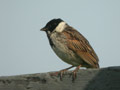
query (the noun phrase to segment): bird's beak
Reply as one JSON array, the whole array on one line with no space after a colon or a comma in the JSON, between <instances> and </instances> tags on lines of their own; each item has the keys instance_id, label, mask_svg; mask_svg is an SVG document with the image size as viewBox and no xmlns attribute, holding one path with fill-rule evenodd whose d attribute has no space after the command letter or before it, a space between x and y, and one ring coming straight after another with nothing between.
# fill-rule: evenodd
<instances>
[{"instance_id":1,"label":"bird's beak","mask_svg":"<svg viewBox=\"0 0 120 90\"><path fill-rule=\"evenodd\" d=\"M44 27L41 29L39 30L41 31L46 31L48 29Z\"/></svg>"}]
</instances>

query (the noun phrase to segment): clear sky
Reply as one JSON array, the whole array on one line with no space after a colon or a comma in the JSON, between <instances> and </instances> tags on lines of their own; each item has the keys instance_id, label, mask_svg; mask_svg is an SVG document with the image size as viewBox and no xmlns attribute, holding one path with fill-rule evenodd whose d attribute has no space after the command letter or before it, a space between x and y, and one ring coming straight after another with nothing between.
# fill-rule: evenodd
<instances>
[{"instance_id":1,"label":"clear sky","mask_svg":"<svg viewBox=\"0 0 120 90\"><path fill-rule=\"evenodd\" d=\"M0 76L9 75L15 75L33 73L39 73L44 72L57 71L70 66L59 59L52 50L50 46L47 38L45 33L40 31L40 27L41 28L50 20L54 18L60 18L67 22L67 23L75 28L85 36L95 50L99 58L100 62L100 67L119 66L120 66L120 51L119 53L120 47L120 0L0 0Z\"/></svg>"}]
</instances>

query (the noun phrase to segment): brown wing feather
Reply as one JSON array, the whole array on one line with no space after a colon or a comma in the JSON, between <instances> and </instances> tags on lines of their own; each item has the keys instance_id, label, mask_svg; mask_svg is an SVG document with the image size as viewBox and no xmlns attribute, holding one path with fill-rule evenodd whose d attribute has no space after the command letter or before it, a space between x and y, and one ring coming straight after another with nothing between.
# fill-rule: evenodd
<instances>
[{"instance_id":1,"label":"brown wing feather","mask_svg":"<svg viewBox=\"0 0 120 90\"><path fill-rule=\"evenodd\" d=\"M94 68L98 68L99 66L98 62L99 60L95 52L85 37L77 31L71 27L67 27L63 32L67 38L68 39L67 43L68 41L67 45L68 43L68 48L72 50L74 52L88 64L92 67Z\"/></svg>"}]
</instances>

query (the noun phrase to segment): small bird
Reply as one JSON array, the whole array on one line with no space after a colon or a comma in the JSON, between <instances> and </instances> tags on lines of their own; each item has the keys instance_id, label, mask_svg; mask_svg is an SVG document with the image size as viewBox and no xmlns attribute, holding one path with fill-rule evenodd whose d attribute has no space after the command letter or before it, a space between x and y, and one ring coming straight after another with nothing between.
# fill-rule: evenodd
<instances>
[{"instance_id":1,"label":"small bird","mask_svg":"<svg viewBox=\"0 0 120 90\"><path fill-rule=\"evenodd\" d=\"M98 57L88 41L84 36L75 29L67 24L66 22L59 18L57 19L53 19L48 22L45 27L42 28L41 31L45 31L46 33L51 47L58 57L64 61L65 62L72 65L71 67L64 69L60 71L60 75L62 78L62 74L67 70L73 67L77 67L76 68L73 72L73 81L76 77L76 73L79 69L80 67L93 68L99 68L99 63L98 65L99 60Z\"/></svg>"}]
</instances>

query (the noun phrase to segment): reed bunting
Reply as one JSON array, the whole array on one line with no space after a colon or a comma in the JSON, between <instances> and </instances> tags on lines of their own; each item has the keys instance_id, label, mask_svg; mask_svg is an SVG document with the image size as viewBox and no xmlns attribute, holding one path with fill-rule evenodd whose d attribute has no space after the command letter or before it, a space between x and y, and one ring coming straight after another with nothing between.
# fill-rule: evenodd
<instances>
[{"instance_id":1,"label":"reed bunting","mask_svg":"<svg viewBox=\"0 0 120 90\"><path fill-rule=\"evenodd\" d=\"M45 31L46 33L51 47L58 57L65 62L72 65L71 67L64 69L59 72L61 78L62 80L62 76L65 71L73 67L77 67L76 68L73 72L72 74L73 78L73 81L76 77L76 73L80 67L93 68L99 68L99 66L98 61L99 61L98 57L88 41L84 36L75 29L67 24L66 22L59 18L57 19L53 19L46 24L46 26L41 29L41 31Z\"/></svg>"}]
</instances>

